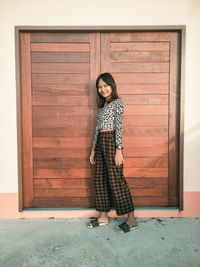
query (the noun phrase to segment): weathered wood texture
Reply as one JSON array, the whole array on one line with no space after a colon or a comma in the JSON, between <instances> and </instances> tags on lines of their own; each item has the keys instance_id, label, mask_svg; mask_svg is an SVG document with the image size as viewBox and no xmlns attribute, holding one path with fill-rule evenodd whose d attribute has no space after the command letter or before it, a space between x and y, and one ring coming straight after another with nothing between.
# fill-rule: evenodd
<instances>
[{"instance_id":1,"label":"weathered wood texture","mask_svg":"<svg viewBox=\"0 0 200 267\"><path fill-rule=\"evenodd\" d=\"M20 72L21 88L22 108L21 106L22 114L22 141L23 145L22 149L23 167L23 193L24 191L23 206L25 207L29 207L34 196L33 195L33 163L32 140L32 106L31 83L31 69L30 46L30 33L20 33Z\"/></svg>"}]
</instances>

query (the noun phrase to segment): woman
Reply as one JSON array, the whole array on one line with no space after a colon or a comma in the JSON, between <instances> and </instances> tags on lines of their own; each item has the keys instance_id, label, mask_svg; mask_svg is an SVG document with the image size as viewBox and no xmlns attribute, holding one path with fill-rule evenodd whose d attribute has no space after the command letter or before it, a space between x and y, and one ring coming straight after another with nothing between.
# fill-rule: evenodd
<instances>
[{"instance_id":1,"label":"woman","mask_svg":"<svg viewBox=\"0 0 200 267\"><path fill-rule=\"evenodd\" d=\"M109 73L102 73L96 80L98 110L96 131L90 157L90 163L94 165L95 169L94 176L96 210L100 212L100 216L94 220L91 220L88 225L89 228L93 228L99 226L107 225L109 222L108 212L110 211L111 201L113 200L117 215L129 214L127 220L118 226L116 229L119 233L125 233L136 228L136 219L134 215L134 207L131 195L127 184L123 174L123 169L122 138L122 128L124 108L123 102L119 97L117 93L116 84L111 74Z\"/></svg>"}]
</instances>

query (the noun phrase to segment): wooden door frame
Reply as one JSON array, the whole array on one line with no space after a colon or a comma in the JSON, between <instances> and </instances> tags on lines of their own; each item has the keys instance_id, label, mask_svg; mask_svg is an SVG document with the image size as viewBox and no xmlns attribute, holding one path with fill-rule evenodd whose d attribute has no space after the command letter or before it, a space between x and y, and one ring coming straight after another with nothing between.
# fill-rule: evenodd
<instances>
[{"instance_id":1,"label":"wooden door frame","mask_svg":"<svg viewBox=\"0 0 200 267\"><path fill-rule=\"evenodd\" d=\"M23 211L23 177L22 154L22 111L21 104L22 106L21 90L22 76L21 78L20 69L23 64L20 63L20 32L40 32L44 31L59 32L63 31L64 32L109 32L113 31L118 32L126 32L130 31L139 32L143 31L156 32L160 31L161 32L167 31L180 33L178 35L179 40L178 40L180 48L179 55L180 62L179 63L179 70L177 83L180 90L179 113L180 113L179 120L179 134L177 142L178 151L177 155L178 165L178 188L179 202L178 207L181 212L183 209L183 189L184 147L184 105L185 83L185 54L186 32L186 25L158 25L154 26L15 26L15 56L16 78L16 97L17 119L17 137L18 159L18 210L19 212Z\"/></svg>"}]
</instances>

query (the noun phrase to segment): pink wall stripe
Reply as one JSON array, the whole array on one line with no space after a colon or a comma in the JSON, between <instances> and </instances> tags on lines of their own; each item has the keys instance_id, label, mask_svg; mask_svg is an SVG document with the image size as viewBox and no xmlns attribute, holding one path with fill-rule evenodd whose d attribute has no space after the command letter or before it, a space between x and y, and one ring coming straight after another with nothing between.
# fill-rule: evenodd
<instances>
[{"instance_id":1,"label":"pink wall stripe","mask_svg":"<svg viewBox=\"0 0 200 267\"><path fill-rule=\"evenodd\" d=\"M62 210L44 211L46 210L38 211L40 210L28 211L18 212L18 193L0 193L0 218L47 218L51 217L60 218L70 218L87 217L96 216L99 214L94 210L69 210ZM135 213L136 217L200 217L200 192L184 192L184 209L182 212L174 210L162 210L162 208L158 210L149 209L145 210L136 210ZM116 213L113 211L108 215L111 217L117 217Z\"/></svg>"}]
</instances>

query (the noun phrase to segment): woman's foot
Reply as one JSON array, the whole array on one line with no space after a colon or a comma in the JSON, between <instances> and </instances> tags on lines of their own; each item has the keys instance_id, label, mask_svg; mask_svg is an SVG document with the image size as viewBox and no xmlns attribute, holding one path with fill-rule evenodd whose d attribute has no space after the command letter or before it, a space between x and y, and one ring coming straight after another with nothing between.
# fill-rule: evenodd
<instances>
[{"instance_id":1,"label":"woman's foot","mask_svg":"<svg viewBox=\"0 0 200 267\"><path fill-rule=\"evenodd\" d=\"M107 213L102 212L100 216L97 218L96 219L98 224L99 222L99 225L105 225L109 223L109 218ZM93 227L92 223L90 221L88 224L88 227Z\"/></svg>"},{"instance_id":2,"label":"woman's foot","mask_svg":"<svg viewBox=\"0 0 200 267\"><path fill-rule=\"evenodd\" d=\"M136 217L135 217L133 212L132 212L128 214L128 218L127 218L126 222L121 223L116 229L117 232L121 233L125 233L137 228L138 226L136 224Z\"/></svg>"},{"instance_id":3,"label":"woman's foot","mask_svg":"<svg viewBox=\"0 0 200 267\"><path fill-rule=\"evenodd\" d=\"M99 223L98 218L91 220L89 224L88 222L88 228L92 228L102 226L108 225L110 223L108 222L100 222Z\"/></svg>"},{"instance_id":4,"label":"woman's foot","mask_svg":"<svg viewBox=\"0 0 200 267\"><path fill-rule=\"evenodd\" d=\"M134 216L128 216L127 220L126 221L126 222L129 226L131 229L136 223L136 217Z\"/></svg>"}]
</instances>

